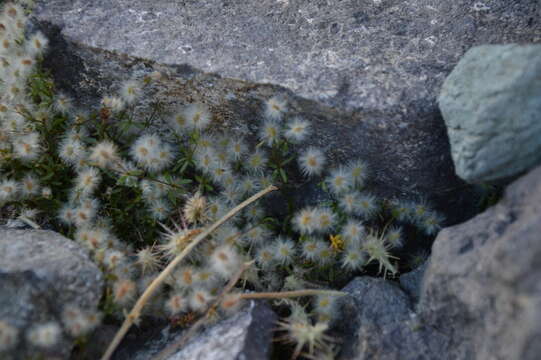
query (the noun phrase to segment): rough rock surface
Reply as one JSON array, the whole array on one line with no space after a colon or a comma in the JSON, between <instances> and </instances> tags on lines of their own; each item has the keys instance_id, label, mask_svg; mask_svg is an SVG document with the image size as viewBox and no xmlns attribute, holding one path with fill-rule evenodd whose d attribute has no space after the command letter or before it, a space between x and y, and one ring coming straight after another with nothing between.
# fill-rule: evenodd
<instances>
[{"instance_id":1,"label":"rough rock surface","mask_svg":"<svg viewBox=\"0 0 541 360\"><path fill-rule=\"evenodd\" d=\"M446 228L440 232L433 246L433 252L422 279L420 300L414 311L408 295L392 282L364 277L353 280L344 290L352 295L343 300L341 327L336 330L346 335L340 359L480 359L510 359L533 360L540 359L541 348L541 253L541 166L509 186L501 202L466 223Z\"/></svg>"},{"instance_id":2,"label":"rough rock surface","mask_svg":"<svg viewBox=\"0 0 541 360\"><path fill-rule=\"evenodd\" d=\"M413 302L416 303L418 302L421 292L421 287L423 279L427 266L427 261L410 272L400 276L399 281L401 287L410 297Z\"/></svg>"},{"instance_id":3,"label":"rough rock surface","mask_svg":"<svg viewBox=\"0 0 541 360\"><path fill-rule=\"evenodd\" d=\"M538 2L534 0L509 1L505 0L478 1L392 0L315 0L295 1L285 0L209 1L123 0L112 2L105 0L38 0L37 18L63 25L63 34L70 39L86 45L170 64L186 64L206 72L256 83L270 83L286 87L301 96L335 106L373 110L393 110L399 115L397 121L405 126L422 112L422 107L432 107L442 81L462 54L474 44L541 41L541 25Z\"/></svg>"},{"instance_id":4,"label":"rough rock surface","mask_svg":"<svg viewBox=\"0 0 541 360\"><path fill-rule=\"evenodd\" d=\"M0 229L0 319L18 329L20 334L18 345L9 353L1 354L2 359L23 359L44 356L57 359L68 358L72 347L72 340L63 334L57 344L48 350L38 349L25 342L25 335L31 326L52 321L60 322L60 318L64 305L75 304L85 309L95 310L102 293L103 279L100 271L89 259L87 253L74 242L50 231Z\"/></svg>"},{"instance_id":5,"label":"rough rock surface","mask_svg":"<svg viewBox=\"0 0 541 360\"><path fill-rule=\"evenodd\" d=\"M469 182L484 182L507 178L529 169L541 160L541 124L539 120L541 112L541 45L520 46L516 45L485 45L470 49L444 82L439 99L439 105L446 123L450 140L452 156L458 176Z\"/></svg>"},{"instance_id":6,"label":"rough rock surface","mask_svg":"<svg viewBox=\"0 0 541 360\"><path fill-rule=\"evenodd\" d=\"M423 289L419 306L423 322L450 336L453 342L449 350L449 358L506 359L535 360L541 356L541 252L541 166L509 186L501 203L465 223L445 229L439 234L433 246L432 256L424 278Z\"/></svg>"},{"instance_id":7,"label":"rough rock surface","mask_svg":"<svg viewBox=\"0 0 541 360\"><path fill-rule=\"evenodd\" d=\"M264 302L250 302L246 307L234 315L210 326L201 333L193 338L180 350L167 357L166 360L239 360L244 359L265 360L270 358L272 331L276 326L275 322L277 318L275 313ZM144 334L137 336L128 337L115 354L113 360L145 360L154 356L181 337L183 333L171 332L168 325L158 334L151 336Z\"/></svg>"},{"instance_id":8,"label":"rough rock surface","mask_svg":"<svg viewBox=\"0 0 541 360\"><path fill-rule=\"evenodd\" d=\"M343 325L334 331L345 335L345 341L342 346L339 359L370 359L393 360L403 359L407 360L422 359L440 359L440 349L444 349L448 341L447 336L439 335L431 329L421 325L408 296L397 286L390 282L380 278L359 277L353 280L343 290L350 295L340 300L342 311L341 316Z\"/></svg>"}]
</instances>

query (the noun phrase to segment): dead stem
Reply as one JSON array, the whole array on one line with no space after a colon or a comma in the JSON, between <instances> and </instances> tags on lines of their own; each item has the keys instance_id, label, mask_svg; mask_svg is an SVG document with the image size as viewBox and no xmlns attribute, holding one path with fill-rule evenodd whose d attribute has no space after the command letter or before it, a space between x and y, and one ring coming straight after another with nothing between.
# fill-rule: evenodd
<instances>
[{"instance_id":1,"label":"dead stem","mask_svg":"<svg viewBox=\"0 0 541 360\"><path fill-rule=\"evenodd\" d=\"M140 297L128 315L104 354L100 360L109 360L112 355L133 323L139 318L141 311L143 307L163 282L172 272L177 265L205 238L246 206L256 201L268 193L277 190L277 187L271 185L265 189L257 193L234 208L221 218L201 233L175 258L163 269L159 276L155 279L151 283Z\"/></svg>"}]
</instances>

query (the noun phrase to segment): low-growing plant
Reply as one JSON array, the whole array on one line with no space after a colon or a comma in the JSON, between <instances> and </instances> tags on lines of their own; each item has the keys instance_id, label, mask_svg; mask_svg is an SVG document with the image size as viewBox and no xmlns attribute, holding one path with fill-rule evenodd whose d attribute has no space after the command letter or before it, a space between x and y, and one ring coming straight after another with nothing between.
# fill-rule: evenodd
<instances>
[{"instance_id":1,"label":"low-growing plant","mask_svg":"<svg viewBox=\"0 0 541 360\"><path fill-rule=\"evenodd\" d=\"M106 318L120 320L135 303L139 294L147 294L128 317L128 327L146 313L172 319L187 313L206 315L225 285L246 262L256 261L242 273L241 285L234 283L235 288L257 291L262 295L235 295L227 298L230 305L237 303L231 299L264 297L276 298L322 294L311 302L309 315L304 309L305 302L288 301L292 315L279 323L286 341L296 343L293 356L317 357L318 352L330 354L336 351L325 332L336 313L333 299L325 291L304 289L332 287L337 276L358 274L372 267L379 275L395 274L400 270L396 250L404 246L406 230L432 236L439 230L444 219L425 202L378 198L366 184L371 174L368 159L352 159L347 163L330 168L324 149L309 145L307 139L317 133L311 122L289 107L287 97L281 93L262 101L257 140L221 132L214 122L215 115L205 103L179 102L174 109L165 109L159 103L149 112L134 111L147 89L161 78L154 73L119 84L117 92L103 95L101 103L90 109L79 109L71 97L57 90L48 72L40 64L49 43L42 33L25 34L25 7L16 3L3 4L0 26L0 207L13 209L21 219L37 226L46 223L87 249L106 277L106 287L100 308ZM37 326L25 338L42 346L53 346L57 332L63 331L74 337L84 336L98 324L100 316L70 305L62 322ZM208 230L230 210L259 191L276 185L288 203L286 215L274 215L265 204L251 203L211 234ZM325 203L295 203L290 196L300 180L310 180L329 196ZM0 350L24 340L16 337L16 332L4 330L9 336ZM156 292L144 292L158 277L165 284ZM34 340L48 328L48 341Z\"/></svg>"}]
</instances>

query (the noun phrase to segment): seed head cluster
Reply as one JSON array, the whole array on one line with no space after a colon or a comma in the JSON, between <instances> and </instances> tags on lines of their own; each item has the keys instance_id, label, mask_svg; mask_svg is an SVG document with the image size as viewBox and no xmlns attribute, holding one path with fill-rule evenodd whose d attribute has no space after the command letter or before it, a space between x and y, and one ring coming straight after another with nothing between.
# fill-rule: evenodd
<instances>
[{"instance_id":1,"label":"seed head cluster","mask_svg":"<svg viewBox=\"0 0 541 360\"><path fill-rule=\"evenodd\" d=\"M203 314L215 300L219 300L217 311L225 314L237 309L242 302L237 292L218 298L219 292L244 263L256 260L242 281L256 291L289 290L332 281L330 274L354 274L376 265L379 272L394 274L400 269L394 251L403 248L413 231L434 236L445 220L424 201L380 198L371 188L372 174L370 165L363 159L353 159L341 165L327 158L325 146L316 146L318 129L310 117L302 115L286 94L277 93L259 101L255 133L249 136L222 132L215 109L220 106L203 97L162 109L158 116L143 119L137 110L139 102L162 77L154 73L126 79L113 87L92 110L78 108L77 94L55 93L50 81L39 66L50 43L42 33L25 34L27 20L23 7L11 2L3 5L0 21L0 206L14 206L21 216L38 222L53 213L58 228L88 250L93 260L106 274L107 290L102 305L107 315L119 320L149 284L170 261L184 252L201 232L241 202L270 185L278 185L283 192L265 202L250 205L193 249L183 263L167 279L162 291L151 299L143 310L169 318L194 313ZM76 338L91 333L103 316L74 304L63 309L60 320L37 323L23 334L12 324L0 318L0 352L12 349L24 342L39 348L51 348L65 336ZM326 332L337 308L334 299L328 296L315 298L312 317L297 302L288 303L295 315L279 324L285 340L295 344L295 357L305 350L307 357L332 352ZM304 195L304 183L323 194L319 201ZM39 99L31 95L40 89Z\"/></svg>"}]
</instances>

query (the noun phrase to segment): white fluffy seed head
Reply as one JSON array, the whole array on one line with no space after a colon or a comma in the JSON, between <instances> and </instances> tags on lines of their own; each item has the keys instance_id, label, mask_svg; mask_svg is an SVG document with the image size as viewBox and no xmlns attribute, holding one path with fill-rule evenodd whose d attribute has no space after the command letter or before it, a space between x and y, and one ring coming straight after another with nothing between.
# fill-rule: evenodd
<instances>
[{"instance_id":1,"label":"white fluffy seed head","mask_svg":"<svg viewBox=\"0 0 541 360\"><path fill-rule=\"evenodd\" d=\"M311 234L316 231L318 222L316 209L311 207L307 207L298 212L293 218L293 226L296 230L302 234Z\"/></svg>"},{"instance_id":2,"label":"white fluffy seed head","mask_svg":"<svg viewBox=\"0 0 541 360\"><path fill-rule=\"evenodd\" d=\"M43 198L50 199L52 196L52 189L49 187L43 187L41 190L41 195Z\"/></svg>"},{"instance_id":3,"label":"white fluffy seed head","mask_svg":"<svg viewBox=\"0 0 541 360\"><path fill-rule=\"evenodd\" d=\"M115 96L104 96L101 101L102 105L111 110L111 111L116 113L121 111L124 110L126 104L122 98Z\"/></svg>"},{"instance_id":4,"label":"white fluffy seed head","mask_svg":"<svg viewBox=\"0 0 541 360\"><path fill-rule=\"evenodd\" d=\"M155 157L161 144L161 139L157 135L153 134L144 134L137 139L132 145L130 149L130 153L134 160L140 164L144 164L148 162L151 158Z\"/></svg>"},{"instance_id":5,"label":"white fluffy seed head","mask_svg":"<svg viewBox=\"0 0 541 360\"><path fill-rule=\"evenodd\" d=\"M346 214L351 215L357 215L359 211L359 203L360 199L358 193L354 192L349 192L341 195L340 196L339 201L339 205L340 207Z\"/></svg>"},{"instance_id":6,"label":"white fluffy seed head","mask_svg":"<svg viewBox=\"0 0 541 360\"><path fill-rule=\"evenodd\" d=\"M247 150L247 146L244 141L243 139L232 139L228 144L226 149L228 157L232 160L234 161L238 161L246 154Z\"/></svg>"},{"instance_id":7,"label":"white fluffy seed head","mask_svg":"<svg viewBox=\"0 0 541 360\"><path fill-rule=\"evenodd\" d=\"M388 244L390 244L392 248L400 248L404 245L403 242L402 228L400 227L394 226L387 230L385 234L385 240L386 240Z\"/></svg>"},{"instance_id":8,"label":"white fluffy seed head","mask_svg":"<svg viewBox=\"0 0 541 360\"><path fill-rule=\"evenodd\" d=\"M119 160L117 147L114 143L105 140L98 143L91 149L91 153L89 157L89 160L95 163L98 167L103 168L110 168L115 166Z\"/></svg>"},{"instance_id":9,"label":"white fluffy seed head","mask_svg":"<svg viewBox=\"0 0 541 360\"><path fill-rule=\"evenodd\" d=\"M302 247L302 255L306 260L313 261L317 258L317 255L319 247L318 244L320 243L316 240L314 239L310 239L308 240L303 242Z\"/></svg>"},{"instance_id":10,"label":"white fluffy seed head","mask_svg":"<svg viewBox=\"0 0 541 360\"><path fill-rule=\"evenodd\" d=\"M186 310L188 306L188 302L184 295L181 293L174 293L169 296L165 303L165 307L167 311L170 315L177 315L182 312Z\"/></svg>"},{"instance_id":11,"label":"white fluffy seed head","mask_svg":"<svg viewBox=\"0 0 541 360\"><path fill-rule=\"evenodd\" d=\"M39 193L40 187L38 179L35 176L28 174L21 181L21 192L23 196L27 197L31 197Z\"/></svg>"},{"instance_id":12,"label":"white fluffy seed head","mask_svg":"<svg viewBox=\"0 0 541 360\"><path fill-rule=\"evenodd\" d=\"M211 256L210 261L211 268L220 276L227 279L236 271L241 267L241 259L236 250L232 247L228 245L222 245L214 250Z\"/></svg>"},{"instance_id":13,"label":"white fluffy seed head","mask_svg":"<svg viewBox=\"0 0 541 360\"><path fill-rule=\"evenodd\" d=\"M71 111L73 107L73 103L72 99L68 96L64 94L61 93L57 95L53 106L55 110L62 114L67 114Z\"/></svg>"},{"instance_id":14,"label":"white fluffy seed head","mask_svg":"<svg viewBox=\"0 0 541 360\"><path fill-rule=\"evenodd\" d=\"M277 122L273 120L266 120L260 128L259 132L259 136L260 140L269 146L271 146L280 140L281 128Z\"/></svg>"},{"instance_id":15,"label":"white fluffy seed head","mask_svg":"<svg viewBox=\"0 0 541 360\"><path fill-rule=\"evenodd\" d=\"M434 211L430 211L419 221L417 221L418 226L424 231L426 235L435 235L442 227L445 219L442 215Z\"/></svg>"},{"instance_id":16,"label":"white fluffy seed head","mask_svg":"<svg viewBox=\"0 0 541 360\"><path fill-rule=\"evenodd\" d=\"M76 211L72 204L65 204L59 211L58 217L61 222L67 225L70 225L74 223L75 219L75 213Z\"/></svg>"},{"instance_id":17,"label":"white fluffy seed head","mask_svg":"<svg viewBox=\"0 0 541 360\"><path fill-rule=\"evenodd\" d=\"M59 149L59 155L62 160L67 164L73 165L77 165L82 158L83 160L86 156L86 150L84 144L80 140L72 139L66 137L61 143Z\"/></svg>"},{"instance_id":18,"label":"white fluffy seed head","mask_svg":"<svg viewBox=\"0 0 541 360\"><path fill-rule=\"evenodd\" d=\"M324 266L325 266L333 262L335 253L331 247L326 243L322 241L321 241L319 242L318 243L318 249L316 254L315 260L319 265Z\"/></svg>"},{"instance_id":19,"label":"white fluffy seed head","mask_svg":"<svg viewBox=\"0 0 541 360\"><path fill-rule=\"evenodd\" d=\"M54 346L59 340L61 336L61 329L59 325L55 322L51 322L40 324L34 325L27 333L27 340L34 346L46 348Z\"/></svg>"},{"instance_id":20,"label":"white fluffy seed head","mask_svg":"<svg viewBox=\"0 0 541 360\"><path fill-rule=\"evenodd\" d=\"M101 176L99 172L96 168L92 167L88 167L80 170L76 179L76 183L75 187L76 191L80 192L81 195L85 197L91 195L97 187L101 181Z\"/></svg>"},{"instance_id":21,"label":"white fluffy seed head","mask_svg":"<svg viewBox=\"0 0 541 360\"><path fill-rule=\"evenodd\" d=\"M337 311L337 307L336 296L324 295L320 295L314 298L314 307L317 314L321 316L321 315L325 316L327 321L335 317Z\"/></svg>"},{"instance_id":22,"label":"white fluffy seed head","mask_svg":"<svg viewBox=\"0 0 541 360\"><path fill-rule=\"evenodd\" d=\"M346 168L340 167L339 168L332 170L330 176L326 180L327 184L329 188L335 195L339 195L344 193L349 190L353 184L351 176Z\"/></svg>"},{"instance_id":23,"label":"white fluffy seed head","mask_svg":"<svg viewBox=\"0 0 541 360\"><path fill-rule=\"evenodd\" d=\"M190 297L189 302L190 307L193 311L200 312L205 311L207 307L213 298L207 290L203 289L194 289Z\"/></svg>"},{"instance_id":24,"label":"white fluffy seed head","mask_svg":"<svg viewBox=\"0 0 541 360\"><path fill-rule=\"evenodd\" d=\"M336 216L332 210L325 207L315 208L315 220L316 230L322 232L326 232L333 228L336 222Z\"/></svg>"},{"instance_id":25,"label":"white fluffy seed head","mask_svg":"<svg viewBox=\"0 0 541 360\"><path fill-rule=\"evenodd\" d=\"M187 265L181 267L174 272L170 279L171 285L180 290L184 290L189 289L194 286L196 271L194 267Z\"/></svg>"},{"instance_id":26,"label":"white fluffy seed head","mask_svg":"<svg viewBox=\"0 0 541 360\"><path fill-rule=\"evenodd\" d=\"M151 217L156 220L161 221L167 218L171 210L171 208L169 204L166 200L162 199L155 199L149 204L150 206L149 210L150 210Z\"/></svg>"},{"instance_id":27,"label":"white fluffy seed head","mask_svg":"<svg viewBox=\"0 0 541 360\"><path fill-rule=\"evenodd\" d=\"M188 121L184 112L184 108L180 107L180 108L175 109L172 114L169 118L169 122L177 134L181 135L185 130L189 129Z\"/></svg>"},{"instance_id":28,"label":"white fluffy seed head","mask_svg":"<svg viewBox=\"0 0 541 360\"><path fill-rule=\"evenodd\" d=\"M250 155L248 159L247 158L246 166L249 171L253 173L258 174L262 173L265 168L266 165L268 160L267 155L263 151L258 149Z\"/></svg>"},{"instance_id":29,"label":"white fluffy seed head","mask_svg":"<svg viewBox=\"0 0 541 360\"><path fill-rule=\"evenodd\" d=\"M349 172L354 185L357 186L362 187L364 184L368 175L369 170L367 164L362 160L359 159L354 161L350 162L347 168Z\"/></svg>"},{"instance_id":30,"label":"white fluffy seed head","mask_svg":"<svg viewBox=\"0 0 541 360\"><path fill-rule=\"evenodd\" d=\"M15 154L22 160L29 161L35 160L39 155L40 150L39 137L39 133L32 132L25 135L18 137L14 145Z\"/></svg>"},{"instance_id":31,"label":"white fluffy seed head","mask_svg":"<svg viewBox=\"0 0 541 360\"><path fill-rule=\"evenodd\" d=\"M373 217L379 210L379 206L376 197L368 193L363 193L359 195L358 204L357 214L363 217L368 219Z\"/></svg>"},{"instance_id":32,"label":"white fluffy seed head","mask_svg":"<svg viewBox=\"0 0 541 360\"><path fill-rule=\"evenodd\" d=\"M295 244L292 240L287 238L279 237L274 244L274 258L277 263L284 265L288 265L292 263L294 259L295 253Z\"/></svg>"},{"instance_id":33,"label":"white fluffy seed head","mask_svg":"<svg viewBox=\"0 0 541 360\"><path fill-rule=\"evenodd\" d=\"M212 120L212 115L208 108L205 104L199 103L194 103L186 106L183 111L183 115L185 116L187 122L187 126L192 129L203 130L207 128L210 124Z\"/></svg>"},{"instance_id":34,"label":"white fluffy seed head","mask_svg":"<svg viewBox=\"0 0 541 360\"><path fill-rule=\"evenodd\" d=\"M183 213L185 218L188 223L193 224L204 223L208 219L207 210L207 202L206 197L202 196L200 192L197 192L189 198L186 202L183 209Z\"/></svg>"},{"instance_id":35,"label":"white fluffy seed head","mask_svg":"<svg viewBox=\"0 0 541 360\"><path fill-rule=\"evenodd\" d=\"M48 40L42 33L38 31L30 36L26 44L26 51L30 56L42 55L46 50L48 46Z\"/></svg>"},{"instance_id":36,"label":"white fluffy seed head","mask_svg":"<svg viewBox=\"0 0 541 360\"><path fill-rule=\"evenodd\" d=\"M258 249L256 255L256 261L260 268L265 269L269 269L273 267L274 263L274 253L275 249L272 243L269 245L265 246Z\"/></svg>"},{"instance_id":37,"label":"white fluffy seed head","mask_svg":"<svg viewBox=\"0 0 541 360\"><path fill-rule=\"evenodd\" d=\"M62 314L62 322L65 328L71 336L76 337L87 334L95 328L99 324L101 320L101 316L99 313L92 311L86 311L82 309L76 305L68 305L64 307Z\"/></svg>"},{"instance_id":38,"label":"white fluffy seed head","mask_svg":"<svg viewBox=\"0 0 541 360\"><path fill-rule=\"evenodd\" d=\"M273 96L264 103L265 111L265 117L268 119L277 121L281 120L284 114L287 110L287 103L285 99L279 96Z\"/></svg>"},{"instance_id":39,"label":"white fluffy seed head","mask_svg":"<svg viewBox=\"0 0 541 360\"><path fill-rule=\"evenodd\" d=\"M136 264L140 266L143 274L153 272L159 269L160 265L160 260L157 254L154 252L153 247L148 246L139 250L136 254Z\"/></svg>"},{"instance_id":40,"label":"white fluffy seed head","mask_svg":"<svg viewBox=\"0 0 541 360\"><path fill-rule=\"evenodd\" d=\"M121 98L128 104L133 104L140 96L142 91L142 87L139 81L133 80L128 80L122 84L120 91Z\"/></svg>"},{"instance_id":41,"label":"white fluffy seed head","mask_svg":"<svg viewBox=\"0 0 541 360\"><path fill-rule=\"evenodd\" d=\"M247 243L253 245L261 244L265 240L269 237L269 233L267 229L261 226L254 226L254 225L250 223L246 225L246 229L243 236Z\"/></svg>"},{"instance_id":42,"label":"white fluffy seed head","mask_svg":"<svg viewBox=\"0 0 541 360\"><path fill-rule=\"evenodd\" d=\"M120 279L114 282L113 288L113 292L114 302L120 305L125 306L129 304L133 300L136 295L137 287L136 283L129 279Z\"/></svg>"},{"instance_id":43,"label":"white fluffy seed head","mask_svg":"<svg viewBox=\"0 0 541 360\"><path fill-rule=\"evenodd\" d=\"M302 152L298 159L300 169L303 174L308 177L317 176L321 174L326 161L325 156L321 150L314 147L310 147L303 152Z\"/></svg>"},{"instance_id":44,"label":"white fluffy seed head","mask_svg":"<svg viewBox=\"0 0 541 360\"><path fill-rule=\"evenodd\" d=\"M310 130L311 130L309 122L299 117L295 117L287 124L286 129L284 136L289 140L294 143L299 143L305 140L310 134Z\"/></svg>"},{"instance_id":45,"label":"white fluffy seed head","mask_svg":"<svg viewBox=\"0 0 541 360\"><path fill-rule=\"evenodd\" d=\"M347 223L343 227L341 235L346 242L347 247L359 247L362 238L365 234L365 228L361 222L353 219L349 219Z\"/></svg>"},{"instance_id":46,"label":"white fluffy seed head","mask_svg":"<svg viewBox=\"0 0 541 360\"><path fill-rule=\"evenodd\" d=\"M9 201L15 199L19 192L20 188L20 184L14 180L6 179L0 182L0 202L1 202Z\"/></svg>"},{"instance_id":47,"label":"white fluffy seed head","mask_svg":"<svg viewBox=\"0 0 541 360\"><path fill-rule=\"evenodd\" d=\"M344 252L341 261L343 268L350 271L356 271L361 269L365 265L367 261L367 257L366 253L361 250L357 248L347 248Z\"/></svg>"}]
</instances>

